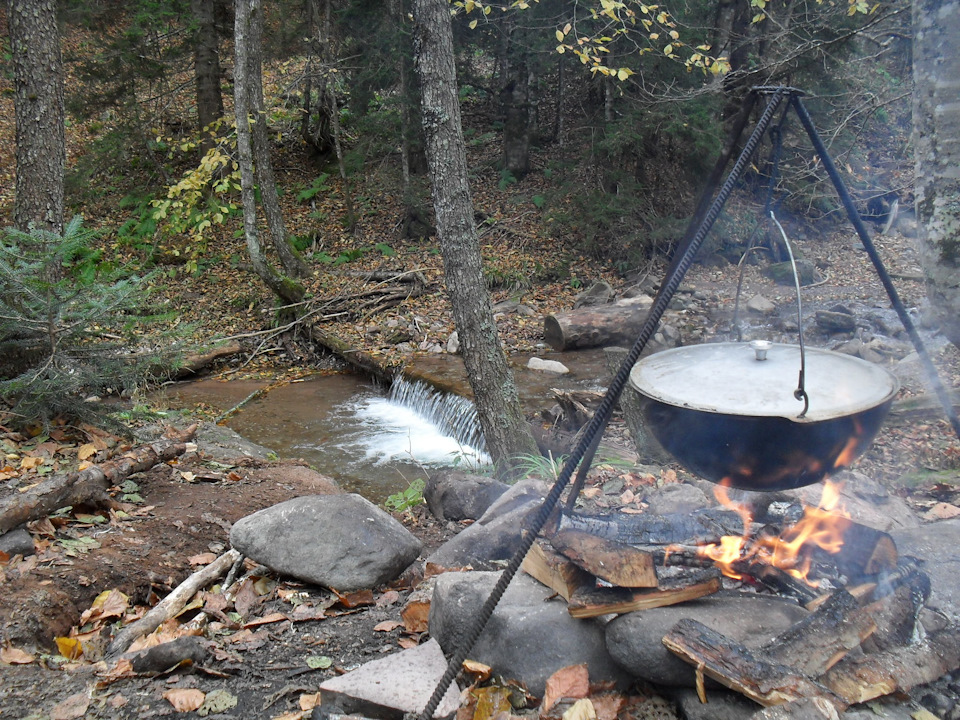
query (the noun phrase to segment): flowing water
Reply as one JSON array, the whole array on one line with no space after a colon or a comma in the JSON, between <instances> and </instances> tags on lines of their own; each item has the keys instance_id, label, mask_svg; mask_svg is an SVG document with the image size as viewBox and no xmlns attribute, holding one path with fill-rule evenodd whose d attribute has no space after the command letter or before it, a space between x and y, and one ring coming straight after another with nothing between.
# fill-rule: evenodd
<instances>
[{"instance_id":1,"label":"flowing water","mask_svg":"<svg viewBox=\"0 0 960 720\"><path fill-rule=\"evenodd\" d=\"M360 493L376 503L440 466L460 465L475 469L488 463L473 404L460 396L441 393L420 382L397 381L388 393L356 375L317 376L276 388L243 406L226 424L247 439L266 446L284 458L303 458L320 472L333 478L346 490ZM223 413L265 384L245 381L222 382L205 380L168 389L167 396L172 405L188 407L204 404Z\"/></svg>"}]
</instances>

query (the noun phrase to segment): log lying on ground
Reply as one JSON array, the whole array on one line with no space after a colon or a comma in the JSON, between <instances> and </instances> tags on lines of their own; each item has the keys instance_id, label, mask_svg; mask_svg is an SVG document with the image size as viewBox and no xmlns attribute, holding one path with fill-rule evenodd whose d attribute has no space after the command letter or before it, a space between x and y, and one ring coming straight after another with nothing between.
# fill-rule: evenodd
<instances>
[{"instance_id":1,"label":"log lying on ground","mask_svg":"<svg viewBox=\"0 0 960 720\"><path fill-rule=\"evenodd\" d=\"M8 497L0 501L0 535L29 521L42 518L67 505L90 504L111 507L113 502L107 493L108 488L121 482L131 474L144 471L159 463L169 461L185 452L187 443L195 434L198 425L192 425L177 437L137 447L129 451L122 456L77 472L48 478L26 491Z\"/></svg>"},{"instance_id":2,"label":"log lying on ground","mask_svg":"<svg viewBox=\"0 0 960 720\"><path fill-rule=\"evenodd\" d=\"M566 312L549 315L544 318L544 339L554 350L561 351L617 345L631 347L642 328L650 308L650 302L621 302L599 306L589 306Z\"/></svg>"},{"instance_id":3,"label":"log lying on ground","mask_svg":"<svg viewBox=\"0 0 960 720\"><path fill-rule=\"evenodd\" d=\"M231 549L209 564L190 576L141 618L122 629L109 645L106 654L108 660L114 659L125 651L140 637L153 631L167 620L177 615L196 592L226 573L241 556L237 550Z\"/></svg>"},{"instance_id":4,"label":"log lying on ground","mask_svg":"<svg viewBox=\"0 0 960 720\"><path fill-rule=\"evenodd\" d=\"M814 612L762 647L758 653L766 660L791 667L809 677L819 677L876 630L877 626L873 613L863 610L856 598L842 590L835 593Z\"/></svg>"},{"instance_id":5,"label":"log lying on ground","mask_svg":"<svg viewBox=\"0 0 960 720\"><path fill-rule=\"evenodd\" d=\"M181 379L193 376L214 362L240 354L242 350L239 342L233 341L205 352L187 356L173 374L176 379Z\"/></svg>"},{"instance_id":6,"label":"log lying on ground","mask_svg":"<svg viewBox=\"0 0 960 720\"><path fill-rule=\"evenodd\" d=\"M850 704L864 702L898 691L906 692L914 687L931 682L960 667L960 627L953 626L932 634L918 643L884 652L845 658L822 677L822 683Z\"/></svg>"},{"instance_id":7,"label":"log lying on ground","mask_svg":"<svg viewBox=\"0 0 960 720\"><path fill-rule=\"evenodd\" d=\"M846 709L847 704L826 687L812 680L793 668L763 659L742 645L694 620L684 618L662 639L665 646L705 675L765 706L776 705L804 698L824 697L841 711Z\"/></svg>"}]
</instances>

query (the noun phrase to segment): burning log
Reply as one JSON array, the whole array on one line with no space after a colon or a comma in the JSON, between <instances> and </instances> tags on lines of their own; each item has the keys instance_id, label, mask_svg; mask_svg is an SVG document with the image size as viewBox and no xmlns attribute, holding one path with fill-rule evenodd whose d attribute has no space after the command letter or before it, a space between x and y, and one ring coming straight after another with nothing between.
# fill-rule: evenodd
<instances>
[{"instance_id":1,"label":"burning log","mask_svg":"<svg viewBox=\"0 0 960 720\"><path fill-rule=\"evenodd\" d=\"M803 698L824 697L841 710L845 710L848 704L826 687L812 680L793 667L774 662L752 652L742 645L694 620L684 618L663 639L664 645L672 652L695 667L697 673L705 675L765 706L777 705Z\"/></svg>"},{"instance_id":2,"label":"burning log","mask_svg":"<svg viewBox=\"0 0 960 720\"><path fill-rule=\"evenodd\" d=\"M661 607L691 601L719 591L721 586L719 570L709 569L693 573L686 573L674 582L662 577L658 588L638 590L616 587L582 587L574 591L568 601L568 613L575 618L587 618L610 614L624 613Z\"/></svg>"},{"instance_id":3,"label":"burning log","mask_svg":"<svg viewBox=\"0 0 960 720\"><path fill-rule=\"evenodd\" d=\"M627 545L576 530L560 530L551 537L551 543L560 553L588 572L614 585L630 588L648 588L657 587L658 583L652 556L648 553Z\"/></svg>"}]
</instances>

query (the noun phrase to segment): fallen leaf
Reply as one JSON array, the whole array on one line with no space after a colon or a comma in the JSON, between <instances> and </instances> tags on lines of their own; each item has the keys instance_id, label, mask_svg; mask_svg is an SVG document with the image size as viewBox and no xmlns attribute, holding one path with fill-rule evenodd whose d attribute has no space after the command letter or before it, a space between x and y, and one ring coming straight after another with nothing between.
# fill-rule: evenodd
<instances>
[{"instance_id":1,"label":"fallen leaf","mask_svg":"<svg viewBox=\"0 0 960 720\"><path fill-rule=\"evenodd\" d=\"M215 553L209 552L205 552L188 557L188 562L192 565L207 565L215 561L218 557Z\"/></svg>"},{"instance_id":2,"label":"fallen leaf","mask_svg":"<svg viewBox=\"0 0 960 720\"><path fill-rule=\"evenodd\" d=\"M371 605L375 604L375 602L372 590L367 589L351 593L342 594L334 590L332 591L337 595L339 603L345 608L350 609L362 606Z\"/></svg>"},{"instance_id":3,"label":"fallen leaf","mask_svg":"<svg viewBox=\"0 0 960 720\"><path fill-rule=\"evenodd\" d=\"M238 701L237 697L225 690L221 689L217 689L208 693L202 705L197 710L197 714L203 717L209 714L216 714L221 713L236 706Z\"/></svg>"},{"instance_id":4,"label":"fallen leaf","mask_svg":"<svg viewBox=\"0 0 960 720\"><path fill-rule=\"evenodd\" d=\"M473 716L473 720L490 720L502 712L509 713L512 708L509 689L498 685L493 685L485 687L476 688L470 692L478 700Z\"/></svg>"},{"instance_id":5,"label":"fallen leaf","mask_svg":"<svg viewBox=\"0 0 960 720\"><path fill-rule=\"evenodd\" d=\"M97 447L92 443L88 443L78 447L77 454L78 460L82 461L86 460L97 453Z\"/></svg>"},{"instance_id":6,"label":"fallen leaf","mask_svg":"<svg viewBox=\"0 0 960 720\"><path fill-rule=\"evenodd\" d=\"M541 716L549 713L556 703L563 699L579 699L586 698L589 692L589 678L587 666L584 662L577 665L567 666L556 671L547 679L542 702L540 708Z\"/></svg>"},{"instance_id":7,"label":"fallen leaf","mask_svg":"<svg viewBox=\"0 0 960 720\"><path fill-rule=\"evenodd\" d=\"M306 604L302 604L296 607L291 618L295 622L316 621L326 619L324 608Z\"/></svg>"},{"instance_id":8,"label":"fallen leaf","mask_svg":"<svg viewBox=\"0 0 960 720\"><path fill-rule=\"evenodd\" d=\"M332 659L327 656L324 655L320 656L308 656L305 661L308 667L312 669L326 669L331 667L333 663Z\"/></svg>"},{"instance_id":9,"label":"fallen leaf","mask_svg":"<svg viewBox=\"0 0 960 720\"><path fill-rule=\"evenodd\" d=\"M593 704L589 698L583 698L576 701L562 716L563 720L597 720L597 716Z\"/></svg>"},{"instance_id":10,"label":"fallen leaf","mask_svg":"<svg viewBox=\"0 0 960 720\"><path fill-rule=\"evenodd\" d=\"M30 664L35 660L34 656L19 648L8 647L0 648L0 662L8 664Z\"/></svg>"},{"instance_id":11,"label":"fallen leaf","mask_svg":"<svg viewBox=\"0 0 960 720\"><path fill-rule=\"evenodd\" d=\"M395 590L389 590L384 593L378 598L376 603L378 607L384 607L392 605L398 602L400 598L399 593Z\"/></svg>"},{"instance_id":12,"label":"fallen leaf","mask_svg":"<svg viewBox=\"0 0 960 720\"><path fill-rule=\"evenodd\" d=\"M426 601L412 601L401 611L401 615L406 631L412 633L424 632L427 630L430 607L430 602Z\"/></svg>"},{"instance_id":13,"label":"fallen leaf","mask_svg":"<svg viewBox=\"0 0 960 720\"><path fill-rule=\"evenodd\" d=\"M321 694L318 692L311 694L301 694L299 698L299 708L304 712L312 709L320 704L321 700Z\"/></svg>"},{"instance_id":14,"label":"fallen leaf","mask_svg":"<svg viewBox=\"0 0 960 720\"><path fill-rule=\"evenodd\" d=\"M82 692L70 696L53 707L50 713L50 720L77 720L85 715L89 705L90 700L86 693Z\"/></svg>"},{"instance_id":15,"label":"fallen leaf","mask_svg":"<svg viewBox=\"0 0 960 720\"><path fill-rule=\"evenodd\" d=\"M938 502L925 513L923 517L928 520L938 520L956 517L960 514L960 507L944 502Z\"/></svg>"},{"instance_id":16,"label":"fallen leaf","mask_svg":"<svg viewBox=\"0 0 960 720\"><path fill-rule=\"evenodd\" d=\"M183 479L188 482L194 482L196 479L196 475L192 472L187 472L181 471L180 474Z\"/></svg>"},{"instance_id":17,"label":"fallen leaf","mask_svg":"<svg viewBox=\"0 0 960 720\"><path fill-rule=\"evenodd\" d=\"M473 682L478 683L482 683L489 679L492 674L492 669L489 665L473 660L467 659L462 662L463 672L470 676Z\"/></svg>"},{"instance_id":18,"label":"fallen leaf","mask_svg":"<svg viewBox=\"0 0 960 720\"><path fill-rule=\"evenodd\" d=\"M129 597L117 589L112 589L100 593L95 599L90 608L81 615L81 625L95 619L105 619L113 617L122 618L129 607Z\"/></svg>"},{"instance_id":19,"label":"fallen leaf","mask_svg":"<svg viewBox=\"0 0 960 720\"><path fill-rule=\"evenodd\" d=\"M270 624L277 622L285 621L289 618L283 613L275 612L260 618L256 618L246 623L241 627L246 628L256 627L261 625Z\"/></svg>"},{"instance_id":20,"label":"fallen leaf","mask_svg":"<svg viewBox=\"0 0 960 720\"><path fill-rule=\"evenodd\" d=\"M594 695L590 698L595 710L596 714L598 720L615 720L619 717L620 713L626 702L626 698L619 693L611 692Z\"/></svg>"},{"instance_id":21,"label":"fallen leaf","mask_svg":"<svg viewBox=\"0 0 960 720\"><path fill-rule=\"evenodd\" d=\"M397 643L400 648L404 649L409 649L420 646L418 640L410 637L403 636L398 639Z\"/></svg>"},{"instance_id":22,"label":"fallen leaf","mask_svg":"<svg viewBox=\"0 0 960 720\"><path fill-rule=\"evenodd\" d=\"M376 632L389 632L403 626L405 623L394 620L385 620L374 626L373 630Z\"/></svg>"},{"instance_id":23,"label":"fallen leaf","mask_svg":"<svg viewBox=\"0 0 960 720\"><path fill-rule=\"evenodd\" d=\"M77 638L60 636L55 638L55 642L57 646L59 654L69 660L75 660L82 656L82 647L80 642Z\"/></svg>"},{"instance_id":24,"label":"fallen leaf","mask_svg":"<svg viewBox=\"0 0 960 720\"><path fill-rule=\"evenodd\" d=\"M623 492L620 497L620 501L624 504L629 504L633 502L635 498L635 494L631 489L627 488Z\"/></svg>"},{"instance_id":25,"label":"fallen leaf","mask_svg":"<svg viewBox=\"0 0 960 720\"><path fill-rule=\"evenodd\" d=\"M668 468L664 470L661 474L661 480L663 484L674 483L678 483L678 477L676 471Z\"/></svg>"},{"instance_id":26,"label":"fallen leaf","mask_svg":"<svg viewBox=\"0 0 960 720\"><path fill-rule=\"evenodd\" d=\"M177 712L190 712L199 709L203 704L206 698L206 694L196 688L174 688L163 693L163 698L167 700Z\"/></svg>"},{"instance_id":27,"label":"fallen leaf","mask_svg":"<svg viewBox=\"0 0 960 720\"><path fill-rule=\"evenodd\" d=\"M40 457L23 457L20 463L20 470L29 469L34 469L38 467L44 463L44 458Z\"/></svg>"}]
</instances>

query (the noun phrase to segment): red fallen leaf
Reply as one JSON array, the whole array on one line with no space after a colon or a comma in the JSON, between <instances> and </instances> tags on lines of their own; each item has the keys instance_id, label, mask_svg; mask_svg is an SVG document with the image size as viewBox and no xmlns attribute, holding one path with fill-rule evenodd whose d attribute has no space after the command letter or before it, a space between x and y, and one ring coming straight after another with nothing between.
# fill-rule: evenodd
<instances>
[{"instance_id":1,"label":"red fallen leaf","mask_svg":"<svg viewBox=\"0 0 960 720\"><path fill-rule=\"evenodd\" d=\"M400 597L399 593L395 590L389 590L383 593L377 600L377 607L385 607L394 604L399 601Z\"/></svg>"},{"instance_id":2,"label":"red fallen leaf","mask_svg":"<svg viewBox=\"0 0 960 720\"><path fill-rule=\"evenodd\" d=\"M314 621L326 619L324 608L305 604L302 604L296 607L290 619L295 622Z\"/></svg>"},{"instance_id":3,"label":"red fallen leaf","mask_svg":"<svg viewBox=\"0 0 960 720\"><path fill-rule=\"evenodd\" d=\"M410 649L418 646L419 644L417 640L413 638L403 636L398 639L398 646L404 649Z\"/></svg>"},{"instance_id":4,"label":"red fallen leaf","mask_svg":"<svg viewBox=\"0 0 960 720\"><path fill-rule=\"evenodd\" d=\"M196 710L201 707L205 699L205 695L202 691L192 688L174 688L163 693L163 697L169 702L177 712L190 712Z\"/></svg>"},{"instance_id":5,"label":"red fallen leaf","mask_svg":"<svg viewBox=\"0 0 960 720\"><path fill-rule=\"evenodd\" d=\"M338 597L339 604L348 609L375 604L375 601L372 590L363 590L351 593L342 594L334 589L333 591Z\"/></svg>"},{"instance_id":6,"label":"red fallen leaf","mask_svg":"<svg viewBox=\"0 0 960 720\"><path fill-rule=\"evenodd\" d=\"M583 663L577 665L569 666L559 669L548 678L539 712L542 716L546 714L562 699L583 699L589 694L589 679L587 665Z\"/></svg>"},{"instance_id":7,"label":"red fallen leaf","mask_svg":"<svg viewBox=\"0 0 960 720\"><path fill-rule=\"evenodd\" d=\"M385 620L374 626L373 630L377 632L389 632L403 626L402 622L394 620Z\"/></svg>"},{"instance_id":8,"label":"red fallen leaf","mask_svg":"<svg viewBox=\"0 0 960 720\"><path fill-rule=\"evenodd\" d=\"M425 632L428 628L428 620L430 608L430 602L424 601L412 601L407 604L400 613L402 618L407 632L414 633Z\"/></svg>"},{"instance_id":9,"label":"red fallen leaf","mask_svg":"<svg viewBox=\"0 0 960 720\"><path fill-rule=\"evenodd\" d=\"M616 720L626 702L626 698L622 695L618 693L605 693L597 695L593 695L591 699L597 716L597 720Z\"/></svg>"},{"instance_id":10,"label":"red fallen leaf","mask_svg":"<svg viewBox=\"0 0 960 720\"><path fill-rule=\"evenodd\" d=\"M249 628L258 626L288 620L287 616L282 613L276 612L277 613L272 613L261 618L254 619L243 624L242 628Z\"/></svg>"},{"instance_id":11,"label":"red fallen leaf","mask_svg":"<svg viewBox=\"0 0 960 720\"><path fill-rule=\"evenodd\" d=\"M205 552L188 557L188 562L192 565L207 565L216 560L218 556L211 552Z\"/></svg>"}]
</instances>

